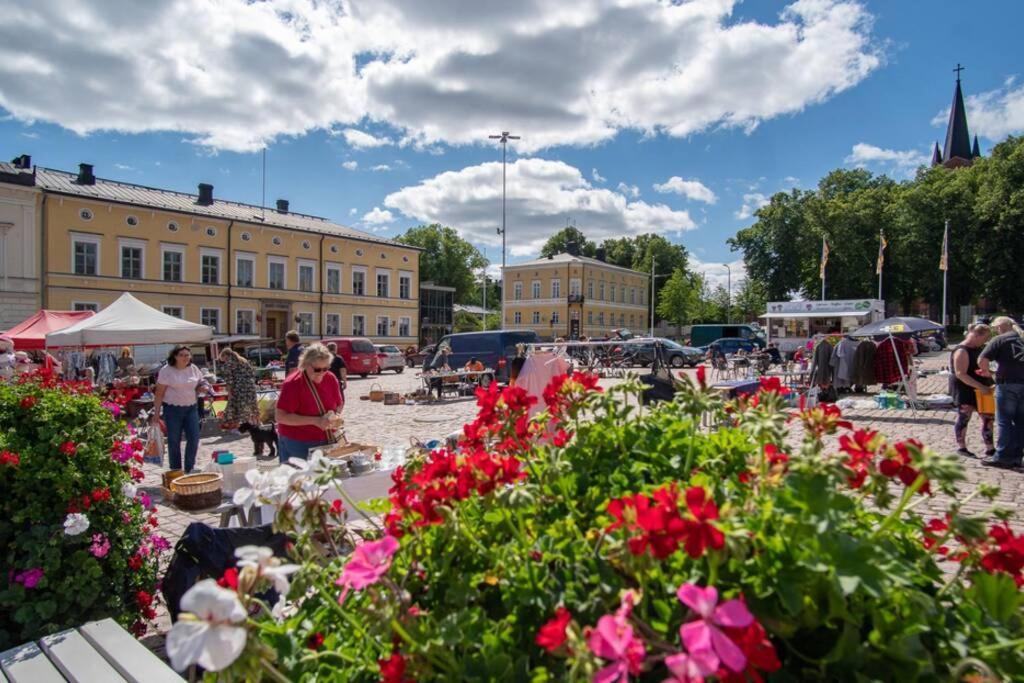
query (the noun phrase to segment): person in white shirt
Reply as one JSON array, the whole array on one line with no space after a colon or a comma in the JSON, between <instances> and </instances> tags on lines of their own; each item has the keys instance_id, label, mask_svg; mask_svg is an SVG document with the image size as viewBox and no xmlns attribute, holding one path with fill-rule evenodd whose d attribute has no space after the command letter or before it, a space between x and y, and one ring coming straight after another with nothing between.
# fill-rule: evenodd
<instances>
[{"instance_id":1,"label":"person in white shirt","mask_svg":"<svg viewBox=\"0 0 1024 683\"><path fill-rule=\"evenodd\" d=\"M168 357L167 364L159 371L151 420L156 421L162 410L167 430L168 452L170 469L183 469L186 474L194 470L200 435L198 396L209 388L199 368L192 364L191 353L186 346L175 346ZM184 462L182 462L181 438L184 431L186 442Z\"/></svg>"}]
</instances>

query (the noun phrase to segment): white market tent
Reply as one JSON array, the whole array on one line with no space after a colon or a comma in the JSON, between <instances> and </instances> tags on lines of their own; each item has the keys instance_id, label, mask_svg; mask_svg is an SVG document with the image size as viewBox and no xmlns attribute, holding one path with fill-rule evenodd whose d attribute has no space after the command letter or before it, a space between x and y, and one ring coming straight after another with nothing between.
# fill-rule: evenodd
<instances>
[{"instance_id":1,"label":"white market tent","mask_svg":"<svg viewBox=\"0 0 1024 683\"><path fill-rule=\"evenodd\" d=\"M163 313L140 301L129 293L124 293L113 303L95 315L71 326L46 335L46 347L90 347L156 344L201 343L211 341L212 329L207 326L183 320Z\"/></svg>"}]
</instances>

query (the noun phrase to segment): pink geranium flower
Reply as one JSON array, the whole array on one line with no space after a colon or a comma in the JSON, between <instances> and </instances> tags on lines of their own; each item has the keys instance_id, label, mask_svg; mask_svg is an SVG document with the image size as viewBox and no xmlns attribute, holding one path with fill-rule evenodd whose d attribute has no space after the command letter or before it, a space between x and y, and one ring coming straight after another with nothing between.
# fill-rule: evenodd
<instances>
[{"instance_id":1,"label":"pink geranium flower","mask_svg":"<svg viewBox=\"0 0 1024 683\"><path fill-rule=\"evenodd\" d=\"M336 581L336 585L345 587L338 600L342 604L350 589L360 590L376 583L390 568L393 556L399 547L399 541L394 537L389 535L378 541L361 543L353 552L341 575Z\"/></svg>"},{"instance_id":2,"label":"pink geranium flower","mask_svg":"<svg viewBox=\"0 0 1024 683\"><path fill-rule=\"evenodd\" d=\"M593 679L593 683L623 683L627 681L630 674L638 675L646 653L643 642L635 636L633 629L627 622L635 597L632 592L628 592L623 596L622 605L614 615L606 615L600 618L596 627L589 632L588 645L593 653L611 663L596 673Z\"/></svg>"},{"instance_id":3,"label":"pink geranium flower","mask_svg":"<svg viewBox=\"0 0 1024 683\"><path fill-rule=\"evenodd\" d=\"M702 651L691 654L679 653L666 657L665 663L671 675L662 683L704 683L705 677L717 672L718 659L712 651Z\"/></svg>"},{"instance_id":4,"label":"pink geranium flower","mask_svg":"<svg viewBox=\"0 0 1024 683\"><path fill-rule=\"evenodd\" d=\"M746 657L743 652L719 627L743 628L753 623L753 616L741 600L735 598L718 605L718 591L713 587L702 588L694 584L687 583L681 585L676 593L679 600L698 615L698 619L684 624L680 629L680 635L687 650L694 656L698 653L706 653L712 655L707 661L714 661L716 670L720 660L728 669L738 673L746 668Z\"/></svg>"},{"instance_id":5,"label":"pink geranium flower","mask_svg":"<svg viewBox=\"0 0 1024 683\"><path fill-rule=\"evenodd\" d=\"M14 582L22 584L27 589L32 589L36 587L44 575L44 570L41 568L35 567L19 573L14 576Z\"/></svg>"},{"instance_id":6,"label":"pink geranium flower","mask_svg":"<svg viewBox=\"0 0 1024 683\"><path fill-rule=\"evenodd\" d=\"M104 534L94 534L92 538L92 543L89 550L94 557L101 558L105 557L109 552L111 548L111 544Z\"/></svg>"}]
</instances>

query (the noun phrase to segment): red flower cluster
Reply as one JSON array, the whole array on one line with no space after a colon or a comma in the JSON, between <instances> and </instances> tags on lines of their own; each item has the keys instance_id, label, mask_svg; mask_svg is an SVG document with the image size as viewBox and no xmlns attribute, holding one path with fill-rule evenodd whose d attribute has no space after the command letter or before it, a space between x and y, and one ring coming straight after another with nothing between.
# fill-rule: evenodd
<instances>
[{"instance_id":1,"label":"red flower cluster","mask_svg":"<svg viewBox=\"0 0 1024 683\"><path fill-rule=\"evenodd\" d=\"M559 606L556 610L555 615L539 629L535 641L537 645L552 653L559 649L566 641L566 630L572 618L571 613L563 606Z\"/></svg>"},{"instance_id":2,"label":"red flower cluster","mask_svg":"<svg viewBox=\"0 0 1024 683\"><path fill-rule=\"evenodd\" d=\"M706 388L706 367L702 364L697 367L696 372L696 376L699 387L702 389Z\"/></svg>"},{"instance_id":3,"label":"red flower cluster","mask_svg":"<svg viewBox=\"0 0 1024 683\"><path fill-rule=\"evenodd\" d=\"M98 489L94 489L91 493L92 502L97 503L109 500L111 498L111 494L109 488L102 488Z\"/></svg>"},{"instance_id":4,"label":"red flower cluster","mask_svg":"<svg viewBox=\"0 0 1024 683\"><path fill-rule=\"evenodd\" d=\"M555 376L544 390L542 396L549 413L556 419L565 414L570 407L577 405L589 393L603 390L598 386L599 378L596 374L574 371L572 373Z\"/></svg>"},{"instance_id":5,"label":"red flower cluster","mask_svg":"<svg viewBox=\"0 0 1024 683\"><path fill-rule=\"evenodd\" d=\"M946 536L949 529L948 518L947 514L947 520L932 519L923 527L923 538L922 542L925 549L930 550L934 549L937 554L946 556L950 549L946 546L940 546L936 547L940 539Z\"/></svg>"},{"instance_id":6,"label":"red flower cluster","mask_svg":"<svg viewBox=\"0 0 1024 683\"><path fill-rule=\"evenodd\" d=\"M30 395L22 398L19 404L21 408L26 410L30 409L35 406L38 400L35 396Z\"/></svg>"},{"instance_id":7,"label":"red flower cluster","mask_svg":"<svg viewBox=\"0 0 1024 683\"><path fill-rule=\"evenodd\" d=\"M410 679L405 678L405 673L407 664L405 659L398 650L394 650L389 658L378 660L378 664L381 671L381 683L410 683Z\"/></svg>"},{"instance_id":8,"label":"red flower cluster","mask_svg":"<svg viewBox=\"0 0 1024 683\"><path fill-rule=\"evenodd\" d=\"M702 487L690 487L685 494L686 509L688 513L685 517L679 507L679 491L674 484L653 491L651 495L637 494L609 501L607 511L616 520L605 530L610 531L623 527L630 531L640 531L638 535L630 537L627 542L630 552L638 556L650 550L651 555L657 559L664 559L683 546L690 557L695 558L702 556L708 548L719 549L724 546L724 535L712 522L718 519L718 508L714 501Z\"/></svg>"},{"instance_id":9,"label":"red flower cluster","mask_svg":"<svg viewBox=\"0 0 1024 683\"><path fill-rule=\"evenodd\" d=\"M880 462L878 468L880 473L889 478L897 478L907 487L911 486L917 479L920 473L917 469L911 466L913 453L921 451L924 447L922 443L913 438L904 442L896 443L888 456ZM930 483L926 480L919 490L922 494L931 494Z\"/></svg>"},{"instance_id":10,"label":"red flower cluster","mask_svg":"<svg viewBox=\"0 0 1024 683\"><path fill-rule=\"evenodd\" d=\"M16 468L20 463L20 456L17 454L7 450L0 451L0 465L8 465Z\"/></svg>"},{"instance_id":11,"label":"red flower cluster","mask_svg":"<svg viewBox=\"0 0 1024 683\"><path fill-rule=\"evenodd\" d=\"M528 414L530 407L538 401L520 387L508 387L501 389L493 381L487 389L480 388L476 390L478 410L477 418L464 426L462 447L471 450L483 448L491 441L496 441L494 449L500 452L514 452L527 448L532 434Z\"/></svg>"},{"instance_id":12,"label":"red flower cluster","mask_svg":"<svg viewBox=\"0 0 1024 683\"><path fill-rule=\"evenodd\" d=\"M71 441L64 441L59 448L60 452L68 456L74 456L77 452L77 447L75 443Z\"/></svg>"},{"instance_id":13,"label":"red flower cluster","mask_svg":"<svg viewBox=\"0 0 1024 683\"><path fill-rule=\"evenodd\" d=\"M316 651L320 650L323 646L325 638L322 632L315 632L308 637L306 643L306 647L311 650Z\"/></svg>"},{"instance_id":14,"label":"red flower cluster","mask_svg":"<svg viewBox=\"0 0 1024 683\"><path fill-rule=\"evenodd\" d=\"M804 424L806 430L820 439L824 434L833 434L838 428L853 429L851 421L841 419L842 415L841 410L833 404L822 403L811 409L805 409L806 397L800 396L800 411L797 416Z\"/></svg>"},{"instance_id":15,"label":"red flower cluster","mask_svg":"<svg viewBox=\"0 0 1024 683\"><path fill-rule=\"evenodd\" d=\"M1024 586L1024 534L1016 535L1005 522L1001 525L994 525L989 532L989 538L995 543L996 547L989 550L981 557L981 566L990 573L1002 572L1010 575L1018 587Z\"/></svg>"},{"instance_id":16,"label":"red flower cluster","mask_svg":"<svg viewBox=\"0 0 1024 683\"><path fill-rule=\"evenodd\" d=\"M844 464L850 471L848 481L851 487L856 489L861 487L871 472L876 455L882 442L876 431L857 429L852 436L844 434L839 437L839 449L847 455Z\"/></svg>"},{"instance_id":17,"label":"red flower cluster","mask_svg":"<svg viewBox=\"0 0 1024 683\"><path fill-rule=\"evenodd\" d=\"M217 584L222 587L237 591L238 589L238 580L239 572L236 567L228 567L225 571L221 578L217 579Z\"/></svg>"},{"instance_id":18,"label":"red flower cluster","mask_svg":"<svg viewBox=\"0 0 1024 683\"><path fill-rule=\"evenodd\" d=\"M750 625L744 628L722 628L735 645L739 647L746 657L747 667L745 671L736 673L723 666L715 674L718 680L724 683L747 683L751 681L758 683L762 683L764 679L761 673L772 673L781 669L781 663L777 655L775 648L762 625L755 619Z\"/></svg>"},{"instance_id":19,"label":"red flower cluster","mask_svg":"<svg viewBox=\"0 0 1024 683\"><path fill-rule=\"evenodd\" d=\"M142 556L140 554L136 553L129 558L128 563L129 567L134 571L138 571L142 568L143 560Z\"/></svg>"}]
</instances>

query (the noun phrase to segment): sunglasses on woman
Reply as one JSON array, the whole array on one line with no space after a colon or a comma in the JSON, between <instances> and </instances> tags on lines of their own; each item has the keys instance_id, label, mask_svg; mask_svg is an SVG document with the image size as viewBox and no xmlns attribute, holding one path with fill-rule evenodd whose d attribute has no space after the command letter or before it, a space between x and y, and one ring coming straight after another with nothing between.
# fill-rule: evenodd
<instances>
[{"instance_id":1,"label":"sunglasses on woman","mask_svg":"<svg viewBox=\"0 0 1024 683\"><path fill-rule=\"evenodd\" d=\"M318 374L324 373L330 369L329 367L313 367L315 368L311 368L312 372Z\"/></svg>"}]
</instances>

